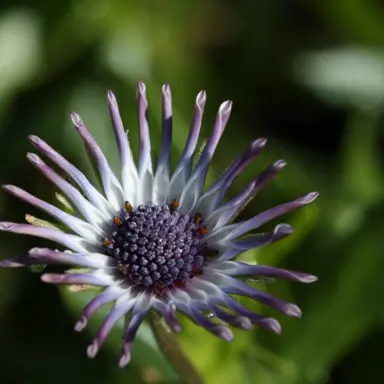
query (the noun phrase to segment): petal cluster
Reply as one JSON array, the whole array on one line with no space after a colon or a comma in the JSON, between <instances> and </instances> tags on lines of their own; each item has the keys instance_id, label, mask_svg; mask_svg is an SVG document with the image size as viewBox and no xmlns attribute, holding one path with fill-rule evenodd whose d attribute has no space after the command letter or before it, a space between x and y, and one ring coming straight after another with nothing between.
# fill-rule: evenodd
<instances>
[{"instance_id":1,"label":"petal cluster","mask_svg":"<svg viewBox=\"0 0 384 384\"><path fill-rule=\"evenodd\" d=\"M114 304L87 351L89 357L95 357L111 330L120 318L127 318L119 366L125 366L130 360L132 345L138 328L150 310L158 312L174 332L182 331L176 315L178 311L188 316L193 322L225 340L232 340L233 335L229 325L247 330L254 324L279 333L281 328L277 320L252 312L233 297L242 296L252 298L286 315L299 317L302 313L296 305L286 302L248 284L246 278L267 276L307 283L315 281L316 277L308 274L260 265L251 265L233 260L245 251L280 240L293 232L289 224L279 224L271 232L250 234L268 222L314 201L318 193L308 193L293 201L276 206L242 222L233 222L233 217L270 181L287 165L284 160L276 161L251 180L242 192L229 200L225 200L226 193L235 179L265 147L267 139L259 139L252 142L240 156L233 161L217 181L204 190L208 170L215 151L229 119L232 103L227 101L220 105L211 134L196 165L192 161L198 141L207 96L203 90L197 95L190 129L183 153L173 173L170 167L170 153L172 141L172 124L171 91L168 84L162 87L162 135L160 155L155 168L152 162L148 119L148 107L145 85L139 81L137 89L137 110L140 144L140 151L137 166L133 158L128 138L121 119L117 102L112 92L108 91L108 105L121 163L120 175L114 173L102 151L79 115L74 112L71 116L73 124L96 164L102 184L101 191L91 184L83 173L36 135L28 139L45 160L33 153L26 155L31 164L62 192L80 215L76 216L54 206L13 185L5 185L3 190L49 214L52 218L66 227L68 231L29 224L0 222L0 231L34 236L54 241L62 249L32 248L26 256L0 261L0 267L22 267L37 264L57 264L72 265L90 269L90 272L53 274L48 272L42 275L43 282L54 284L89 285L101 287L100 293L86 305L75 327L76 332L83 330L94 312L107 303ZM206 253L199 267L199 273L195 273L181 283L173 282L161 293L133 283L122 270L121 262L110 253L106 252L103 243L110 236L113 223L119 223L121 219L116 219L123 208L138 209L147 204L154 206L168 206L179 211L186 217L196 217L202 221L201 232ZM53 164L73 180L74 184L70 183L45 161Z\"/></svg>"}]
</instances>

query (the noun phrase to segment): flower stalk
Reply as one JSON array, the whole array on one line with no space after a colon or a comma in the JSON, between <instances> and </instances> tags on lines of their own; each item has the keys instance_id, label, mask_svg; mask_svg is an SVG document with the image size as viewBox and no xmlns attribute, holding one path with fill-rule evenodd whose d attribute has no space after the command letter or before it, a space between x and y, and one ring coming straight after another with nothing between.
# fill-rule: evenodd
<instances>
[{"instance_id":1,"label":"flower stalk","mask_svg":"<svg viewBox=\"0 0 384 384\"><path fill-rule=\"evenodd\" d=\"M159 315L152 311L149 316L149 323L159 347L165 357L179 375L183 382L190 384L204 384L204 381L190 361L183 350L176 335L172 332Z\"/></svg>"}]
</instances>

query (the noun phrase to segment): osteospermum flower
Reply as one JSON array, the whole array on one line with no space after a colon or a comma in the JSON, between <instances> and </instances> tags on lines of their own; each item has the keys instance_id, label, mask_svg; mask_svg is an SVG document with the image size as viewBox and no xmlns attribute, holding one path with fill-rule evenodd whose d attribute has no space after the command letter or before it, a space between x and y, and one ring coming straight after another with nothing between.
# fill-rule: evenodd
<instances>
[{"instance_id":1,"label":"osteospermum flower","mask_svg":"<svg viewBox=\"0 0 384 384\"><path fill-rule=\"evenodd\" d=\"M137 330L149 311L155 310L175 333L182 330L175 312L180 311L208 331L228 341L234 337L228 325L248 330L253 323L278 333L281 329L277 320L252 312L237 301L232 295L248 296L286 315L299 317L301 313L297 306L274 297L247 284L241 277L277 277L307 283L317 280L312 275L265 266L232 261L243 252L281 239L293 232L289 224L280 224L271 232L245 236L265 223L311 202L317 197L317 193L309 193L295 200L270 209L242 222L231 221L250 199L286 165L282 159L268 167L250 182L243 192L231 199L224 200L225 195L234 180L265 146L266 139L257 139L232 163L215 183L203 190L211 160L230 115L232 104L229 100L220 106L212 132L197 163L193 167L193 158L199 135L207 95L202 91L197 95L190 132L180 160L172 174L170 168L170 156L172 131L171 91L168 85L162 87L163 104L162 113L163 128L161 149L157 166L153 170L147 113L146 87L139 81L137 91L137 108L140 137L140 153L137 168L132 155L113 92L108 92L108 104L121 161L120 179L114 174L101 150L78 114L71 114L73 124L96 162L104 191L98 191L87 179L84 174L37 136L28 137L34 147L72 179L76 187L51 168L36 154L29 153L27 157L31 163L62 191L79 213L79 218L46 202L15 186L9 185L3 186L6 191L49 214L67 228L69 233L58 229L35 225L0 222L0 230L48 239L62 245L63 251L45 248L32 248L25 257L2 260L1 267L15 267L39 264L59 263L80 266L88 270L77 273L44 273L41 278L45 283L100 286L102 291L88 303L75 327L76 332L83 330L92 314L104 304L115 303L87 351L89 357L95 356L118 320L124 316L127 322L119 366L125 366L130 360L132 344Z\"/></svg>"}]
</instances>

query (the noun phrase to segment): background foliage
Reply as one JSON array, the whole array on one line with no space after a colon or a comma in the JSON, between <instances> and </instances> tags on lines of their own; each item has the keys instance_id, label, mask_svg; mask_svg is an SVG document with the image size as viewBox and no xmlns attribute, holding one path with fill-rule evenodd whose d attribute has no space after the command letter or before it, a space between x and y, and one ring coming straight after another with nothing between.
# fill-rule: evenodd
<instances>
[{"instance_id":1,"label":"background foliage","mask_svg":"<svg viewBox=\"0 0 384 384\"><path fill-rule=\"evenodd\" d=\"M137 138L135 104L135 85L138 78L146 82L149 94L151 127L154 148L159 144L160 86L165 80L172 85L175 120L174 152L177 156L184 145L195 95L202 88L207 89L208 103L203 132L208 135L218 104L227 98L234 101L233 115L216 157L210 177L214 178L251 139L267 136L270 143L263 154L246 172L230 193L237 193L243 184L266 165L282 156L288 160L288 168L242 212L242 218L312 190L320 190L321 196L317 203L285 219L298 229L289 239L242 256L263 263L306 271L320 276L317 284L306 286L281 282L261 284L267 290L299 303L305 315L302 320L281 318L285 332L279 337L256 328L252 333L236 332L236 342L227 344L188 323L179 339L209 384L234 382L272 384L373 382L381 377L384 308L382 299L384 262L382 247L384 228L384 170L381 154L383 131L382 111L384 103L384 9L381 2L360 0L245 0L237 2L227 0L163 1L75 0L37 1L3 0L0 4L0 183L16 184L49 200L54 200L54 189L26 162L25 153L32 150L25 137L30 133L41 136L85 171L91 172L81 142L70 125L68 115L73 109L81 114L109 157L116 162L117 156L106 108L106 89L113 88L134 143ZM0 271L0 383L176 383L180 381L158 352L148 329L143 328L135 347L133 361L125 371L116 368L121 334L118 329L94 361L85 359L85 350L101 318L95 320L83 335L74 333L72 328L86 297L41 284L37 275L26 271ZM33 239L1 234L0 258L24 254L29 247L46 243ZM0 220L23 221L25 212L35 214L34 210L2 193L0 200ZM264 307L258 305L257 310L268 313Z\"/></svg>"}]
</instances>

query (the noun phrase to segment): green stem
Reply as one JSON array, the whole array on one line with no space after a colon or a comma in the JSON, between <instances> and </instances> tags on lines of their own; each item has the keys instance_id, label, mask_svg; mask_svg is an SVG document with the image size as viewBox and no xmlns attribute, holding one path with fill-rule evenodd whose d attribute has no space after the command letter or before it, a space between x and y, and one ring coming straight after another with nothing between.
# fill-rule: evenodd
<instances>
[{"instance_id":1,"label":"green stem","mask_svg":"<svg viewBox=\"0 0 384 384\"><path fill-rule=\"evenodd\" d=\"M162 352L166 358L171 364L185 383L192 384L204 384L204 381L191 363L187 356L185 354L181 347L177 336L169 329L160 316L155 313L151 313L149 316L149 323L150 325L156 340Z\"/></svg>"}]
</instances>

